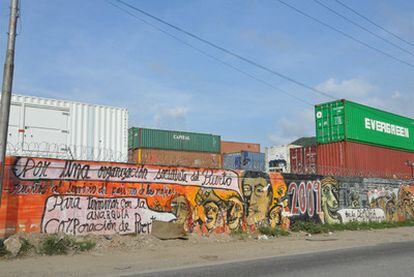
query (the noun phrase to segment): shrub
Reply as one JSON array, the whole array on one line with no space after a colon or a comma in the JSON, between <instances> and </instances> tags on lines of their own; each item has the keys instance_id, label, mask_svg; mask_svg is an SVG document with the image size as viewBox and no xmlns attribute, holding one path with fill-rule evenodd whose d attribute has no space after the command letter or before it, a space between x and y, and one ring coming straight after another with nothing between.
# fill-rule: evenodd
<instances>
[{"instance_id":1,"label":"shrub","mask_svg":"<svg viewBox=\"0 0 414 277\"><path fill-rule=\"evenodd\" d=\"M47 236L41 244L40 249L40 253L48 255L60 255L67 254L68 250L74 245L74 240L70 238L67 236L59 236L55 234L53 235Z\"/></svg>"},{"instance_id":2,"label":"shrub","mask_svg":"<svg viewBox=\"0 0 414 277\"><path fill-rule=\"evenodd\" d=\"M289 232L278 227L273 228L268 226L261 226L263 227L259 227L259 232L264 235L275 237L284 236L288 236L289 234Z\"/></svg>"},{"instance_id":3,"label":"shrub","mask_svg":"<svg viewBox=\"0 0 414 277\"><path fill-rule=\"evenodd\" d=\"M94 241L88 240L82 240L84 241L79 241L75 242L75 249L83 252L84 251L88 251L92 249L96 246L96 243Z\"/></svg>"},{"instance_id":4,"label":"shrub","mask_svg":"<svg viewBox=\"0 0 414 277\"><path fill-rule=\"evenodd\" d=\"M22 244L21 249L20 247L19 255L24 255L29 251L35 247L30 243L28 239L22 238L20 240Z\"/></svg>"}]
</instances>

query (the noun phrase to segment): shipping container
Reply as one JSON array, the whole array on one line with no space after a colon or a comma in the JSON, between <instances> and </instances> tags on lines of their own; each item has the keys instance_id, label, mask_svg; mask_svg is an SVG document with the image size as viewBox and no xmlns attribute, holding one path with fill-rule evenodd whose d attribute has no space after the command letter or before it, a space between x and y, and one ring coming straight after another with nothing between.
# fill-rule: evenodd
<instances>
[{"instance_id":1,"label":"shipping container","mask_svg":"<svg viewBox=\"0 0 414 277\"><path fill-rule=\"evenodd\" d=\"M312 146L300 147L290 149L290 172L297 174L316 174L317 154L317 145Z\"/></svg>"},{"instance_id":2,"label":"shipping container","mask_svg":"<svg viewBox=\"0 0 414 277\"><path fill-rule=\"evenodd\" d=\"M230 153L234 153L243 151L256 152L260 152L260 144L256 143L239 142L225 141L221 141L221 153L223 154Z\"/></svg>"},{"instance_id":3,"label":"shipping container","mask_svg":"<svg viewBox=\"0 0 414 277\"><path fill-rule=\"evenodd\" d=\"M139 149L130 149L128 162L136 164L162 165L167 166L199 167L202 168L221 168L221 154L217 153L183 151L167 150L141 148Z\"/></svg>"},{"instance_id":4,"label":"shipping container","mask_svg":"<svg viewBox=\"0 0 414 277\"><path fill-rule=\"evenodd\" d=\"M8 134L7 155L62 158L87 160L127 162L127 146L128 114L127 109L121 108L54 99L19 95L12 95Z\"/></svg>"},{"instance_id":5,"label":"shipping container","mask_svg":"<svg viewBox=\"0 0 414 277\"><path fill-rule=\"evenodd\" d=\"M315 106L316 128L317 142L321 144L342 141L350 141L411 151L414 151L414 120L409 118L397 115L377 109L345 100L339 100L332 102L326 103Z\"/></svg>"},{"instance_id":6,"label":"shipping container","mask_svg":"<svg viewBox=\"0 0 414 277\"><path fill-rule=\"evenodd\" d=\"M318 174L325 175L352 176L390 178L411 178L411 167L408 163L414 161L414 153L411 152L364 144L344 141L327 144L319 144L317 147L317 170Z\"/></svg>"},{"instance_id":7,"label":"shipping container","mask_svg":"<svg viewBox=\"0 0 414 277\"><path fill-rule=\"evenodd\" d=\"M266 171L269 172L290 172L290 149L292 148L299 147L301 146L289 144L291 145L285 145L266 147L265 150L265 155Z\"/></svg>"},{"instance_id":8,"label":"shipping container","mask_svg":"<svg viewBox=\"0 0 414 277\"><path fill-rule=\"evenodd\" d=\"M208 134L188 132L164 130L157 129L139 128L134 127L129 129L128 136L128 148L131 149L143 148L154 149L171 150L188 151L203 152L220 153L220 136Z\"/></svg>"},{"instance_id":9,"label":"shipping container","mask_svg":"<svg viewBox=\"0 0 414 277\"><path fill-rule=\"evenodd\" d=\"M265 154L263 153L252 152L242 151L243 152L235 153L223 154L223 167L226 169L242 170L261 171L265 171Z\"/></svg>"}]
</instances>

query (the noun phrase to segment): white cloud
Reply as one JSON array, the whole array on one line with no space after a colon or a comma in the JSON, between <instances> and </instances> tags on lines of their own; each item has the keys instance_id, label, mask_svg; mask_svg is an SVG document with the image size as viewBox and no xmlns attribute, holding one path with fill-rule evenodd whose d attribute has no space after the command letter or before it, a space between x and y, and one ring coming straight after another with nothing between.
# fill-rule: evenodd
<instances>
[{"instance_id":1,"label":"white cloud","mask_svg":"<svg viewBox=\"0 0 414 277\"><path fill-rule=\"evenodd\" d=\"M175 128L184 129L185 127L186 121L186 117L189 110L188 108L184 107L175 107L171 108L163 108L154 115L154 122L156 127L159 128L166 128L170 129Z\"/></svg>"},{"instance_id":2,"label":"white cloud","mask_svg":"<svg viewBox=\"0 0 414 277\"><path fill-rule=\"evenodd\" d=\"M280 118L276 124L276 128L277 133L269 134L268 138L272 145L276 145L287 144L301 137L306 136L314 136L314 114L313 109L307 109L295 114L290 115L292 116Z\"/></svg>"},{"instance_id":3,"label":"white cloud","mask_svg":"<svg viewBox=\"0 0 414 277\"><path fill-rule=\"evenodd\" d=\"M398 91L394 91L392 94L391 98L394 99L400 99L401 97L401 93Z\"/></svg>"},{"instance_id":4,"label":"white cloud","mask_svg":"<svg viewBox=\"0 0 414 277\"><path fill-rule=\"evenodd\" d=\"M355 78L347 80L343 80L341 81L334 78L331 78L327 80L316 86L316 88L320 90L330 94L333 96L340 98L355 98L360 99L369 95L377 88L369 82L361 78Z\"/></svg>"}]
</instances>

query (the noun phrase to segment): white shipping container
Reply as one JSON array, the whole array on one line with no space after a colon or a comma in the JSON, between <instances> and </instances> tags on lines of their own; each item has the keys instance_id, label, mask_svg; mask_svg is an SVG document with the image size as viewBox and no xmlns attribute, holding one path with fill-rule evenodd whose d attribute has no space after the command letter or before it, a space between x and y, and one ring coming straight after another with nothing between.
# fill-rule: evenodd
<instances>
[{"instance_id":1,"label":"white shipping container","mask_svg":"<svg viewBox=\"0 0 414 277\"><path fill-rule=\"evenodd\" d=\"M9 124L7 154L9 155L47 157L103 161L127 162L128 128L128 114L127 109L121 108L45 98L12 94Z\"/></svg>"},{"instance_id":2,"label":"white shipping container","mask_svg":"<svg viewBox=\"0 0 414 277\"><path fill-rule=\"evenodd\" d=\"M291 145L285 145L266 147L265 150L265 159L266 171L269 172L281 172L290 173L291 168L290 167L290 149L300 147L300 146L289 144Z\"/></svg>"}]
</instances>

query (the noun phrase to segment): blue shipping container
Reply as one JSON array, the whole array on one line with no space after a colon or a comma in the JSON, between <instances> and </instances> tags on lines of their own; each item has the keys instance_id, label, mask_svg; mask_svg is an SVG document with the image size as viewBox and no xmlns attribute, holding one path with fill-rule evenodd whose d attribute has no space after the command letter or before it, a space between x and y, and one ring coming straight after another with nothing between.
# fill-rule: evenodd
<instances>
[{"instance_id":1,"label":"blue shipping container","mask_svg":"<svg viewBox=\"0 0 414 277\"><path fill-rule=\"evenodd\" d=\"M242 152L225 154L223 156L223 167L226 169L244 170L259 171L265 171L265 155L266 154L262 153L243 151Z\"/></svg>"}]
</instances>

